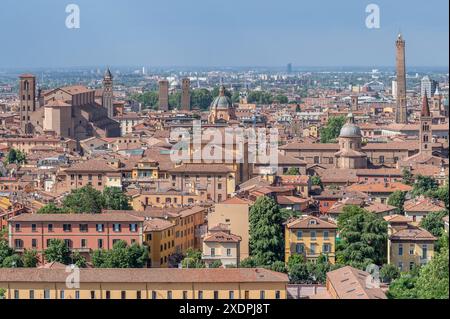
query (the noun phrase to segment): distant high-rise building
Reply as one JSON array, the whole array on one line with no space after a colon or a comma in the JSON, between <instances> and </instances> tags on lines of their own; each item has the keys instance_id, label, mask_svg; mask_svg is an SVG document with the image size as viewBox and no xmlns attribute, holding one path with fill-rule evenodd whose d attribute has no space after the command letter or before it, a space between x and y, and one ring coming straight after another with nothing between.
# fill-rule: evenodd
<instances>
[{"instance_id":1,"label":"distant high-rise building","mask_svg":"<svg viewBox=\"0 0 450 319\"><path fill-rule=\"evenodd\" d=\"M106 107L108 118L113 119L114 115L113 96L113 77L109 68L108 68L105 73L103 81L103 87L102 104L105 109Z\"/></svg>"},{"instance_id":2,"label":"distant high-rise building","mask_svg":"<svg viewBox=\"0 0 450 319\"><path fill-rule=\"evenodd\" d=\"M396 111L396 123L407 123L407 112L406 89L406 74L405 51L405 42L400 33L397 38L396 45L396 58L397 80L397 88Z\"/></svg>"},{"instance_id":3,"label":"distant high-rise building","mask_svg":"<svg viewBox=\"0 0 450 319\"><path fill-rule=\"evenodd\" d=\"M26 134L32 134L33 132L32 125L30 120L31 112L36 111L36 99L35 95L36 89L36 76L29 74L24 74L20 76L19 99L20 97L20 112L19 110L20 118L20 124L22 132Z\"/></svg>"},{"instance_id":4,"label":"distant high-rise building","mask_svg":"<svg viewBox=\"0 0 450 319\"><path fill-rule=\"evenodd\" d=\"M292 73L292 63L288 63L290 64L287 64L287 73L290 74Z\"/></svg>"},{"instance_id":5,"label":"distant high-rise building","mask_svg":"<svg viewBox=\"0 0 450 319\"><path fill-rule=\"evenodd\" d=\"M432 94L436 91L437 83L437 82L431 79L427 76L426 76L422 78L421 83L421 94L422 98L425 94L426 93L427 94L427 98L429 99L434 95Z\"/></svg>"},{"instance_id":6,"label":"distant high-rise building","mask_svg":"<svg viewBox=\"0 0 450 319\"><path fill-rule=\"evenodd\" d=\"M392 81L392 85L391 89L392 93L392 95L395 99L397 96L397 81L393 80L395 81Z\"/></svg>"},{"instance_id":7,"label":"distant high-rise building","mask_svg":"<svg viewBox=\"0 0 450 319\"><path fill-rule=\"evenodd\" d=\"M181 105L181 109L184 110L190 110L190 79L188 78L183 78L182 81L182 88Z\"/></svg>"},{"instance_id":8,"label":"distant high-rise building","mask_svg":"<svg viewBox=\"0 0 450 319\"><path fill-rule=\"evenodd\" d=\"M159 83L159 109L165 111L167 111L169 108L169 95L168 97L169 91L169 82L166 80L160 80Z\"/></svg>"}]
</instances>

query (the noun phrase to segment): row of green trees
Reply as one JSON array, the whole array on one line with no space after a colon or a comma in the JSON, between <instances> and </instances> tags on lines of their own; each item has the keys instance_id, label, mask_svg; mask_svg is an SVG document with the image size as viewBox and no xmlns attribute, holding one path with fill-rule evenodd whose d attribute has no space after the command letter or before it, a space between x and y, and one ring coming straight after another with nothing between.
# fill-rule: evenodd
<instances>
[{"instance_id":1,"label":"row of green trees","mask_svg":"<svg viewBox=\"0 0 450 319\"><path fill-rule=\"evenodd\" d=\"M11 149L10 149L4 161L5 164L25 164L26 162L26 154L23 152L19 150L13 148Z\"/></svg>"},{"instance_id":2,"label":"row of green trees","mask_svg":"<svg viewBox=\"0 0 450 319\"><path fill-rule=\"evenodd\" d=\"M62 203L62 207L58 207L54 203L50 203L38 210L37 214L49 214L72 213L100 213L102 209L121 210L131 210L130 201L129 197L124 194L121 188L115 187L107 187L101 192L95 189L92 186L88 185L81 188L71 191L71 193L65 197Z\"/></svg>"},{"instance_id":3,"label":"row of green trees","mask_svg":"<svg viewBox=\"0 0 450 319\"><path fill-rule=\"evenodd\" d=\"M191 91L191 104L192 108L198 108L202 110L208 110L215 97L219 96L219 87L215 87L212 91L205 88L195 89ZM289 102L287 96L280 94L274 95L268 92L260 91L251 91L248 95L248 103L267 104L277 103L286 104ZM158 91L150 91L140 94L136 94L132 96L133 99L143 104L147 108L157 110L159 106L159 95ZM176 92L169 95L169 105L170 109L180 109L181 103L181 92ZM238 103L240 98L239 92L235 91L232 95L227 89L225 93L232 101L232 103Z\"/></svg>"}]
</instances>

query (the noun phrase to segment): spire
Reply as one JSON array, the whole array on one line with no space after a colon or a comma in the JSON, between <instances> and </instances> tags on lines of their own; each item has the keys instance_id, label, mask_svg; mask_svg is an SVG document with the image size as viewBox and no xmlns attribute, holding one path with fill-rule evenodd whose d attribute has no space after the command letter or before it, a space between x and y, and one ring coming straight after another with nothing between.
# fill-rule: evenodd
<instances>
[{"instance_id":1,"label":"spire","mask_svg":"<svg viewBox=\"0 0 450 319\"><path fill-rule=\"evenodd\" d=\"M436 89L434 93L434 96L440 96L439 87L440 86L436 85Z\"/></svg>"},{"instance_id":2,"label":"spire","mask_svg":"<svg viewBox=\"0 0 450 319\"><path fill-rule=\"evenodd\" d=\"M223 85L221 85L219 91L219 96L225 96L225 86Z\"/></svg>"},{"instance_id":3,"label":"spire","mask_svg":"<svg viewBox=\"0 0 450 319\"><path fill-rule=\"evenodd\" d=\"M425 90L425 93L422 99L422 106L421 113L421 117L430 117L431 115L428 102L427 92Z\"/></svg>"},{"instance_id":4,"label":"spire","mask_svg":"<svg viewBox=\"0 0 450 319\"><path fill-rule=\"evenodd\" d=\"M108 67L106 71L105 72L104 77L107 78L112 79L112 74L109 67Z\"/></svg>"}]
</instances>

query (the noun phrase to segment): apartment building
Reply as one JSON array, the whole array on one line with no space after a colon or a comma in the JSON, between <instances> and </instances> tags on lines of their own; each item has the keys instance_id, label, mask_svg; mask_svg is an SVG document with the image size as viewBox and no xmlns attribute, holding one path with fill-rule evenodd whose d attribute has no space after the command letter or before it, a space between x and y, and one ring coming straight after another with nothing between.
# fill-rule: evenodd
<instances>
[{"instance_id":1,"label":"apartment building","mask_svg":"<svg viewBox=\"0 0 450 319\"><path fill-rule=\"evenodd\" d=\"M64 269L32 268L1 268L0 273L0 287L6 290L5 299L286 299L286 288L288 281L288 275L264 269L237 268L233 269L178 269L174 268L160 269L107 269L93 268L80 270L80 288L67 288L66 281L68 273Z\"/></svg>"},{"instance_id":2,"label":"apartment building","mask_svg":"<svg viewBox=\"0 0 450 319\"><path fill-rule=\"evenodd\" d=\"M388 245L387 250L388 264L396 265L402 271L407 271L412 269L416 266L421 266L431 261L434 255L434 245L437 240L431 233L424 229L416 226L411 223L413 219L400 215L390 215L383 218L388 222Z\"/></svg>"},{"instance_id":3,"label":"apartment building","mask_svg":"<svg viewBox=\"0 0 450 319\"><path fill-rule=\"evenodd\" d=\"M299 254L304 256L307 261L315 261L321 255L326 255L330 263L335 263L335 247L337 228L336 224L324 219L319 218L312 216L304 216L297 219L295 219L285 224L285 262L287 263L290 257L295 254Z\"/></svg>"},{"instance_id":4,"label":"apartment building","mask_svg":"<svg viewBox=\"0 0 450 319\"><path fill-rule=\"evenodd\" d=\"M172 222L162 219L155 218L145 220L144 225L144 243L148 248L149 259L148 263L148 267L155 268L165 268L169 266L169 257L175 253L175 226Z\"/></svg>"},{"instance_id":5,"label":"apartment building","mask_svg":"<svg viewBox=\"0 0 450 319\"><path fill-rule=\"evenodd\" d=\"M227 225L219 225L208 230L209 232L203 239L202 259L209 265L219 260L223 266L234 266L239 267L240 257L240 244L241 238L229 232Z\"/></svg>"},{"instance_id":6,"label":"apartment building","mask_svg":"<svg viewBox=\"0 0 450 319\"><path fill-rule=\"evenodd\" d=\"M121 240L131 244L136 243L142 246L143 242L143 226L144 218L120 212L115 213L99 214L23 214L10 219L8 222L9 232L9 246L19 253L25 250L34 249L38 251L43 261L43 252L48 246L51 239L58 239L63 240L72 251L78 251L88 260L90 260L90 253L95 250L100 249L111 249L116 241Z\"/></svg>"}]
</instances>

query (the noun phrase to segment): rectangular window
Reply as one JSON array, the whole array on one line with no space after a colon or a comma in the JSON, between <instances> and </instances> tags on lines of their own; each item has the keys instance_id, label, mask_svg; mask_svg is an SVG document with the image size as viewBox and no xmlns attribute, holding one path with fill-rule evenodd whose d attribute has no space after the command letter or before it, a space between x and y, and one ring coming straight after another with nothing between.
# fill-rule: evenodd
<instances>
[{"instance_id":1,"label":"rectangular window","mask_svg":"<svg viewBox=\"0 0 450 319\"><path fill-rule=\"evenodd\" d=\"M71 224L63 224L63 231L66 232L71 232Z\"/></svg>"},{"instance_id":2,"label":"rectangular window","mask_svg":"<svg viewBox=\"0 0 450 319\"><path fill-rule=\"evenodd\" d=\"M203 291L198 291L198 299L203 299Z\"/></svg>"},{"instance_id":3,"label":"rectangular window","mask_svg":"<svg viewBox=\"0 0 450 319\"><path fill-rule=\"evenodd\" d=\"M19 296L19 290L14 290L14 299L20 299Z\"/></svg>"},{"instance_id":4,"label":"rectangular window","mask_svg":"<svg viewBox=\"0 0 450 319\"><path fill-rule=\"evenodd\" d=\"M136 299L141 299L142 298L141 291L137 291L136 294Z\"/></svg>"},{"instance_id":5,"label":"rectangular window","mask_svg":"<svg viewBox=\"0 0 450 319\"><path fill-rule=\"evenodd\" d=\"M121 299L126 299L126 291L121 291Z\"/></svg>"},{"instance_id":6,"label":"rectangular window","mask_svg":"<svg viewBox=\"0 0 450 319\"><path fill-rule=\"evenodd\" d=\"M156 291L152 291L152 299L157 299L157 295Z\"/></svg>"},{"instance_id":7,"label":"rectangular window","mask_svg":"<svg viewBox=\"0 0 450 319\"><path fill-rule=\"evenodd\" d=\"M311 231L310 236L311 234L311 240L316 240L316 231Z\"/></svg>"},{"instance_id":8,"label":"rectangular window","mask_svg":"<svg viewBox=\"0 0 450 319\"><path fill-rule=\"evenodd\" d=\"M219 299L219 292L218 291L214 291L214 299Z\"/></svg>"},{"instance_id":9,"label":"rectangular window","mask_svg":"<svg viewBox=\"0 0 450 319\"><path fill-rule=\"evenodd\" d=\"M103 248L103 239L98 239L98 248L101 249Z\"/></svg>"},{"instance_id":10,"label":"rectangular window","mask_svg":"<svg viewBox=\"0 0 450 319\"><path fill-rule=\"evenodd\" d=\"M53 232L53 224L48 224L48 232Z\"/></svg>"},{"instance_id":11,"label":"rectangular window","mask_svg":"<svg viewBox=\"0 0 450 319\"><path fill-rule=\"evenodd\" d=\"M104 224L96 224L96 228L97 232L103 232L104 230Z\"/></svg>"},{"instance_id":12,"label":"rectangular window","mask_svg":"<svg viewBox=\"0 0 450 319\"><path fill-rule=\"evenodd\" d=\"M32 248L37 248L37 239L32 239Z\"/></svg>"},{"instance_id":13,"label":"rectangular window","mask_svg":"<svg viewBox=\"0 0 450 319\"><path fill-rule=\"evenodd\" d=\"M414 246L415 245L411 244L409 249L409 253L410 255L414 255Z\"/></svg>"},{"instance_id":14,"label":"rectangular window","mask_svg":"<svg viewBox=\"0 0 450 319\"><path fill-rule=\"evenodd\" d=\"M130 224L129 227L130 232L137 232L137 224Z\"/></svg>"},{"instance_id":15,"label":"rectangular window","mask_svg":"<svg viewBox=\"0 0 450 319\"><path fill-rule=\"evenodd\" d=\"M36 232L37 230L37 225L36 224L32 224L31 226L32 232Z\"/></svg>"},{"instance_id":16,"label":"rectangular window","mask_svg":"<svg viewBox=\"0 0 450 319\"><path fill-rule=\"evenodd\" d=\"M275 299L281 299L281 293L278 289L275 293Z\"/></svg>"},{"instance_id":17,"label":"rectangular window","mask_svg":"<svg viewBox=\"0 0 450 319\"><path fill-rule=\"evenodd\" d=\"M30 290L29 293L29 299L34 299L34 290Z\"/></svg>"},{"instance_id":18,"label":"rectangular window","mask_svg":"<svg viewBox=\"0 0 450 319\"><path fill-rule=\"evenodd\" d=\"M298 240L302 239L302 231L298 230L300 231L297 231L297 238Z\"/></svg>"},{"instance_id":19,"label":"rectangular window","mask_svg":"<svg viewBox=\"0 0 450 319\"><path fill-rule=\"evenodd\" d=\"M80 224L79 227L79 231L82 232L88 232L88 224Z\"/></svg>"},{"instance_id":20,"label":"rectangular window","mask_svg":"<svg viewBox=\"0 0 450 319\"><path fill-rule=\"evenodd\" d=\"M85 239L81 239L81 248L86 248L87 246L87 240Z\"/></svg>"},{"instance_id":21,"label":"rectangular window","mask_svg":"<svg viewBox=\"0 0 450 319\"><path fill-rule=\"evenodd\" d=\"M111 299L111 295L110 291L106 291L106 299Z\"/></svg>"},{"instance_id":22,"label":"rectangular window","mask_svg":"<svg viewBox=\"0 0 450 319\"><path fill-rule=\"evenodd\" d=\"M91 291L90 294L91 299L95 299L95 291Z\"/></svg>"},{"instance_id":23,"label":"rectangular window","mask_svg":"<svg viewBox=\"0 0 450 319\"><path fill-rule=\"evenodd\" d=\"M330 244L324 244L323 247L323 253L330 253L331 249Z\"/></svg>"},{"instance_id":24,"label":"rectangular window","mask_svg":"<svg viewBox=\"0 0 450 319\"><path fill-rule=\"evenodd\" d=\"M183 291L183 299L188 299L188 292L187 291Z\"/></svg>"},{"instance_id":25,"label":"rectangular window","mask_svg":"<svg viewBox=\"0 0 450 319\"><path fill-rule=\"evenodd\" d=\"M265 299L265 291L263 290L261 291L260 292L260 299Z\"/></svg>"},{"instance_id":26,"label":"rectangular window","mask_svg":"<svg viewBox=\"0 0 450 319\"><path fill-rule=\"evenodd\" d=\"M60 299L65 299L65 292L66 291L62 290L60 292Z\"/></svg>"},{"instance_id":27,"label":"rectangular window","mask_svg":"<svg viewBox=\"0 0 450 319\"><path fill-rule=\"evenodd\" d=\"M215 255L215 248L211 248L211 256L214 257Z\"/></svg>"},{"instance_id":28,"label":"rectangular window","mask_svg":"<svg viewBox=\"0 0 450 319\"><path fill-rule=\"evenodd\" d=\"M16 232L20 232L21 230L21 225L17 223L15 225L15 230Z\"/></svg>"},{"instance_id":29,"label":"rectangular window","mask_svg":"<svg viewBox=\"0 0 450 319\"><path fill-rule=\"evenodd\" d=\"M113 231L116 232L121 232L121 224L113 224Z\"/></svg>"},{"instance_id":30,"label":"rectangular window","mask_svg":"<svg viewBox=\"0 0 450 319\"><path fill-rule=\"evenodd\" d=\"M329 239L329 232L328 231L324 231L323 234L324 239L327 240Z\"/></svg>"},{"instance_id":31,"label":"rectangular window","mask_svg":"<svg viewBox=\"0 0 450 319\"><path fill-rule=\"evenodd\" d=\"M426 259L427 258L427 254L428 248L427 250L427 245L423 245L422 248L422 259Z\"/></svg>"},{"instance_id":32,"label":"rectangular window","mask_svg":"<svg viewBox=\"0 0 450 319\"><path fill-rule=\"evenodd\" d=\"M296 244L296 253L299 254L303 254L304 252L304 245L302 244Z\"/></svg>"},{"instance_id":33,"label":"rectangular window","mask_svg":"<svg viewBox=\"0 0 450 319\"><path fill-rule=\"evenodd\" d=\"M48 289L44 289L44 299L50 299L50 290Z\"/></svg>"},{"instance_id":34,"label":"rectangular window","mask_svg":"<svg viewBox=\"0 0 450 319\"><path fill-rule=\"evenodd\" d=\"M232 256L232 253L230 248L227 248L227 255L228 257Z\"/></svg>"},{"instance_id":35,"label":"rectangular window","mask_svg":"<svg viewBox=\"0 0 450 319\"><path fill-rule=\"evenodd\" d=\"M312 255L316 254L316 244L311 244L310 247L310 254Z\"/></svg>"},{"instance_id":36,"label":"rectangular window","mask_svg":"<svg viewBox=\"0 0 450 319\"><path fill-rule=\"evenodd\" d=\"M167 294L167 299L172 299L172 291L168 291Z\"/></svg>"},{"instance_id":37,"label":"rectangular window","mask_svg":"<svg viewBox=\"0 0 450 319\"><path fill-rule=\"evenodd\" d=\"M398 249L398 255L401 256L403 255L403 245L401 244L399 244Z\"/></svg>"}]
</instances>

